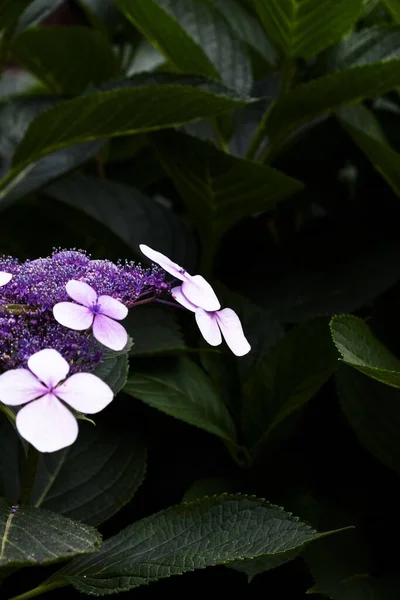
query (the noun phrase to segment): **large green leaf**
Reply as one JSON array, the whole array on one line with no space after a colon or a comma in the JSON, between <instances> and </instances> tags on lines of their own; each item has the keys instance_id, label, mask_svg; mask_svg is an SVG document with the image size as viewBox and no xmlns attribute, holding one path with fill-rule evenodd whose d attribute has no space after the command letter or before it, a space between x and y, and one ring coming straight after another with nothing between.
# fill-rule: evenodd
<instances>
[{"instance_id":1,"label":"large green leaf","mask_svg":"<svg viewBox=\"0 0 400 600\"><path fill-rule=\"evenodd\" d=\"M338 366L337 353L330 339L328 321L322 318L302 324L290 332L264 355L263 359L250 375L244 387L244 396L242 406L242 423L246 444L255 455L274 428L294 412L306 404L329 378Z\"/></svg>"},{"instance_id":2,"label":"large green leaf","mask_svg":"<svg viewBox=\"0 0 400 600\"><path fill-rule=\"evenodd\" d=\"M350 315L340 315L332 318L330 325L333 340L344 362L372 378L391 386L400 388L400 360L395 357L383 344L376 339L365 322L360 318Z\"/></svg>"},{"instance_id":3,"label":"large green leaf","mask_svg":"<svg viewBox=\"0 0 400 600\"><path fill-rule=\"evenodd\" d=\"M261 55L271 66L275 66L277 61L277 53L262 29L257 19L252 16L237 0L213 0L213 3L216 8L224 17L228 23L234 35L247 44L257 53Z\"/></svg>"},{"instance_id":4,"label":"large green leaf","mask_svg":"<svg viewBox=\"0 0 400 600\"><path fill-rule=\"evenodd\" d=\"M222 495L182 504L137 522L106 542L93 560L77 560L54 575L53 580L65 579L81 592L102 595L124 591L163 578L219 564L228 564L234 561L263 556L281 556L307 544L323 535L283 510L260 499L237 495Z\"/></svg>"},{"instance_id":5,"label":"large green leaf","mask_svg":"<svg viewBox=\"0 0 400 600\"><path fill-rule=\"evenodd\" d=\"M325 65L328 70L332 71L340 70L359 65L370 64L380 61L396 58L400 58L400 27L396 26L382 26L363 29L358 32L343 40L329 52L325 60Z\"/></svg>"},{"instance_id":6,"label":"large green leaf","mask_svg":"<svg viewBox=\"0 0 400 600\"><path fill-rule=\"evenodd\" d=\"M382 0L383 4L388 8L394 19L396 23L400 24L400 0Z\"/></svg>"},{"instance_id":7,"label":"large green leaf","mask_svg":"<svg viewBox=\"0 0 400 600\"><path fill-rule=\"evenodd\" d=\"M367 156L376 169L388 183L396 194L400 196L400 154L391 148L378 122L375 118L372 112L363 106L353 106L340 109L337 113L338 120L347 133L351 136L353 140Z\"/></svg>"},{"instance_id":8,"label":"large green leaf","mask_svg":"<svg viewBox=\"0 0 400 600\"><path fill-rule=\"evenodd\" d=\"M117 0L117 4L127 17L167 58L174 67L182 72L193 73L212 78L220 78L230 88L248 92L252 84L252 74L251 63L244 46L241 41L233 36L227 24L211 3L203 0Z\"/></svg>"},{"instance_id":9,"label":"large green leaf","mask_svg":"<svg viewBox=\"0 0 400 600\"><path fill-rule=\"evenodd\" d=\"M154 305L132 307L128 316L124 321L124 326L133 340L133 345L130 351L130 356L145 356L164 353L178 353L186 350L186 345L172 309L164 310L165 307Z\"/></svg>"},{"instance_id":10,"label":"large green leaf","mask_svg":"<svg viewBox=\"0 0 400 600\"><path fill-rule=\"evenodd\" d=\"M368 377L344 365L337 371L336 378L341 407L356 435L360 442L377 458L390 468L400 474L400 442L399 438L400 416L400 391L377 381L373 381Z\"/></svg>"},{"instance_id":11,"label":"large green leaf","mask_svg":"<svg viewBox=\"0 0 400 600\"><path fill-rule=\"evenodd\" d=\"M101 363L94 369L94 374L99 377L108 384L114 393L117 394L124 386L127 380L129 368L128 353L110 353L110 356L105 356Z\"/></svg>"},{"instance_id":12,"label":"large green leaf","mask_svg":"<svg viewBox=\"0 0 400 600\"><path fill-rule=\"evenodd\" d=\"M103 141L95 141L71 146L58 151L42 159L36 164L28 167L14 179L0 193L0 199L5 203L10 203L32 192L68 171L73 169L86 161L102 148ZM0 176L6 176L11 166L12 157L16 147L20 142L31 122L44 111L54 105L55 98L49 97L34 96L14 98L0 104Z\"/></svg>"},{"instance_id":13,"label":"large green leaf","mask_svg":"<svg viewBox=\"0 0 400 600\"><path fill-rule=\"evenodd\" d=\"M117 75L117 67L116 58L110 45L104 35L97 31L86 27L58 26L48 27L27 29L14 39L11 46L11 53L19 62L48 86L51 91L60 94L78 95L90 86L94 86Z\"/></svg>"},{"instance_id":14,"label":"large green leaf","mask_svg":"<svg viewBox=\"0 0 400 600\"><path fill-rule=\"evenodd\" d=\"M22 170L43 157L62 148L81 142L144 132L176 126L202 118L214 116L220 113L246 104L250 100L241 98L218 84L183 76L163 74L158 77L154 76L140 76L118 83L112 90L93 93L60 103L41 114L31 123L22 141L17 148L13 160L13 169L0 184L3 187L15 178Z\"/></svg>"},{"instance_id":15,"label":"large green leaf","mask_svg":"<svg viewBox=\"0 0 400 600\"><path fill-rule=\"evenodd\" d=\"M0 0L0 30L4 29L14 24L18 19L29 4L32 0Z\"/></svg>"},{"instance_id":16,"label":"large green leaf","mask_svg":"<svg viewBox=\"0 0 400 600\"><path fill-rule=\"evenodd\" d=\"M315 56L323 50L338 41L351 29L363 12L363 5L362 0L252 0L266 30L271 38L285 55L291 57L298 57L309 59Z\"/></svg>"},{"instance_id":17,"label":"large green leaf","mask_svg":"<svg viewBox=\"0 0 400 600\"><path fill-rule=\"evenodd\" d=\"M31 565L53 563L72 558L76 556L95 552L101 544L101 538L98 532L93 528L64 517L52 512L27 506L17 506L0 497L0 567L19 567Z\"/></svg>"},{"instance_id":18,"label":"large green leaf","mask_svg":"<svg viewBox=\"0 0 400 600\"><path fill-rule=\"evenodd\" d=\"M216 239L225 231L242 218L255 212L274 209L278 202L302 189L303 184L274 169L231 156L219 150L212 144L182 133L169 131L150 135L150 140L155 146L168 173L174 181L183 199L192 213L194 221L204 235L206 243L210 243L209 237Z\"/></svg>"},{"instance_id":19,"label":"large green leaf","mask_svg":"<svg viewBox=\"0 0 400 600\"><path fill-rule=\"evenodd\" d=\"M133 362L127 382L124 388L124 392L169 415L214 434L229 442L235 442L236 436L235 426L228 410L208 376L193 362L187 356L168 360L164 358L157 361L153 359L145 369L136 368Z\"/></svg>"},{"instance_id":20,"label":"large green leaf","mask_svg":"<svg viewBox=\"0 0 400 600\"><path fill-rule=\"evenodd\" d=\"M58 7L63 4L64 0L31 0L28 7L26 9L19 20L16 32L19 33L29 27L39 24L47 17L57 10ZM9 0L9 3L16 4L15 0Z\"/></svg>"},{"instance_id":21,"label":"large green leaf","mask_svg":"<svg viewBox=\"0 0 400 600\"><path fill-rule=\"evenodd\" d=\"M322 113L331 112L345 105L357 103L366 98L373 98L394 89L400 85L400 59L393 59L372 64L358 66L343 70L317 79L305 84L300 85L279 101L271 108L266 125L266 132L272 136L279 135L283 132L287 132L304 122L312 119Z\"/></svg>"},{"instance_id":22,"label":"large green leaf","mask_svg":"<svg viewBox=\"0 0 400 600\"><path fill-rule=\"evenodd\" d=\"M81 173L77 173L70 177L53 183L44 190L46 194L68 205L81 210L106 226L132 249L138 252L139 244L143 243L156 248L189 269L194 263L195 250L193 237L183 222L173 212L134 188L107 180L100 180Z\"/></svg>"},{"instance_id":23,"label":"large green leaf","mask_svg":"<svg viewBox=\"0 0 400 600\"><path fill-rule=\"evenodd\" d=\"M97 526L109 518L130 501L143 480L146 468L146 450L131 429L118 422L118 426L105 418L95 425L80 421L80 430L78 440L71 446L58 452L42 455L31 502L37 507L45 508L65 516L87 524Z\"/></svg>"}]
</instances>

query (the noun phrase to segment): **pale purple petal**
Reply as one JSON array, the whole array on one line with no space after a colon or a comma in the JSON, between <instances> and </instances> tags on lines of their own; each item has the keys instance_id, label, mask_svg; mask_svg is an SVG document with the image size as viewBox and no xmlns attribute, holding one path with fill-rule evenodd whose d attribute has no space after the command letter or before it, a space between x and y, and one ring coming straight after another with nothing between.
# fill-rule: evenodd
<instances>
[{"instance_id":1,"label":"pale purple petal","mask_svg":"<svg viewBox=\"0 0 400 600\"><path fill-rule=\"evenodd\" d=\"M182 286L178 286L173 288L172 287L171 293L172 297L185 308L193 312L197 311L197 306L196 306L189 301L183 293L182 290Z\"/></svg>"},{"instance_id":2,"label":"pale purple petal","mask_svg":"<svg viewBox=\"0 0 400 600\"><path fill-rule=\"evenodd\" d=\"M96 339L105 346L113 350L118 351L122 350L126 345L128 341L128 335L124 327L117 322L102 314L99 314L95 316L93 324L93 334Z\"/></svg>"},{"instance_id":3,"label":"pale purple petal","mask_svg":"<svg viewBox=\"0 0 400 600\"><path fill-rule=\"evenodd\" d=\"M87 373L77 373L68 378L66 381L56 388L55 392L57 396L73 408L83 413L92 414L97 413L104 409L113 399L113 393L110 387L98 377L93 374Z\"/></svg>"},{"instance_id":4,"label":"pale purple petal","mask_svg":"<svg viewBox=\"0 0 400 600\"><path fill-rule=\"evenodd\" d=\"M155 263L162 267L165 271L169 273L179 280L184 281L192 277L180 266L161 253L152 249L146 245L142 244L139 247L142 253L148 258Z\"/></svg>"},{"instance_id":5,"label":"pale purple petal","mask_svg":"<svg viewBox=\"0 0 400 600\"><path fill-rule=\"evenodd\" d=\"M66 377L70 369L68 362L65 360L59 352L53 349L44 349L32 355L28 360L28 367L36 376L43 383L50 388L55 386Z\"/></svg>"},{"instance_id":6,"label":"pale purple petal","mask_svg":"<svg viewBox=\"0 0 400 600\"><path fill-rule=\"evenodd\" d=\"M47 394L41 398L32 402L21 409L18 413L16 419L16 424L18 431L22 437L36 448L39 452L53 452L69 446L76 440L78 433L78 426L77 421L73 414L52 394Z\"/></svg>"},{"instance_id":7,"label":"pale purple petal","mask_svg":"<svg viewBox=\"0 0 400 600\"><path fill-rule=\"evenodd\" d=\"M128 314L128 310L126 306L119 301L107 295L103 295L98 298L97 303L100 307L100 313L117 320L121 320L125 318Z\"/></svg>"},{"instance_id":8,"label":"pale purple petal","mask_svg":"<svg viewBox=\"0 0 400 600\"><path fill-rule=\"evenodd\" d=\"M38 380L28 369L20 368L7 371L0 375L0 401L7 405L16 406L29 402L40 397L47 393L47 388L42 384Z\"/></svg>"},{"instance_id":9,"label":"pale purple petal","mask_svg":"<svg viewBox=\"0 0 400 600\"><path fill-rule=\"evenodd\" d=\"M211 285L200 275L194 275L190 281L184 281L182 284L182 291L187 299L194 305L207 311L215 311L220 309L220 303Z\"/></svg>"},{"instance_id":10,"label":"pale purple petal","mask_svg":"<svg viewBox=\"0 0 400 600\"><path fill-rule=\"evenodd\" d=\"M84 282L76 280L70 280L66 285L66 290L69 296L75 301L84 306L89 307L96 303L97 299L97 294L93 288L88 284Z\"/></svg>"},{"instance_id":11,"label":"pale purple petal","mask_svg":"<svg viewBox=\"0 0 400 600\"><path fill-rule=\"evenodd\" d=\"M240 320L236 313L231 308L226 308L216 313L216 317L224 338L228 346L236 356L242 356L248 353L252 349L244 334Z\"/></svg>"},{"instance_id":12,"label":"pale purple petal","mask_svg":"<svg viewBox=\"0 0 400 600\"><path fill-rule=\"evenodd\" d=\"M215 313L209 313L201 309L197 309L195 313L195 318L198 326L202 335L207 342L212 346L216 346L222 343L221 333L218 326L217 321L215 317Z\"/></svg>"},{"instance_id":13,"label":"pale purple petal","mask_svg":"<svg viewBox=\"0 0 400 600\"><path fill-rule=\"evenodd\" d=\"M6 285L12 278L14 276L11 274L6 272L0 271L0 286Z\"/></svg>"},{"instance_id":14,"label":"pale purple petal","mask_svg":"<svg viewBox=\"0 0 400 600\"><path fill-rule=\"evenodd\" d=\"M53 310L54 318L61 324L71 329L78 330L84 330L89 328L93 324L94 315L90 309L84 306L70 302L61 302L54 305Z\"/></svg>"}]
</instances>

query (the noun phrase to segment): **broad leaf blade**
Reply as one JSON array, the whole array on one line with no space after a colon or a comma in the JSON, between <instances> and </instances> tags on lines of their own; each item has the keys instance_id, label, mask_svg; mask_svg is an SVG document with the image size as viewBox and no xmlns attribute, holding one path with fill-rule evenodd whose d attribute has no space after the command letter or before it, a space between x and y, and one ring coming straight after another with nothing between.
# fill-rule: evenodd
<instances>
[{"instance_id":1,"label":"broad leaf blade","mask_svg":"<svg viewBox=\"0 0 400 600\"><path fill-rule=\"evenodd\" d=\"M0 538L1 542L0 559L0 567L18 567L41 564L41 565L53 563L72 558L76 556L95 552L102 542L99 533L93 528L51 512L27 506L14 506L2 497L0 503Z\"/></svg>"},{"instance_id":2,"label":"broad leaf blade","mask_svg":"<svg viewBox=\"0 0 400 600\"><path fill-rule=\"evenodd\" d=\"M392 15L395 22L399 24L400 24L400 1L398 0L382 0L383 4L386 5L386 6Z\"/></svg>"},{"instance_id":3,"label":"broad leaf blade","mask_svg":"<svg viewBox=\"0 0 400 600\"><path fill-rule=\"evenodd\" d=\"M201 232L216 238L241 219L257 211L265 211L273 209L282 200L292 195L303 188L303 184L274 169L231 156L219 150L212 144L181 133L170 131L150 135L150 139L157 151L166 170L176 185Z\"/></svg>"},{"instance_id":4,"label":"broad leaf blade","mask_svg":"<svg viewBox=\"0 0 400 600\"><path fill-rule=\"evenodd\" d=\"M215 9L213 5L203 0L117 0L117 4L125 14L164 55L178 71L197 74L212 78L220 79L230 88L248 92L252 86L251 63L244 46L239 40L233 36L226 22Z\"/></svg>"},{"instance_id":5,"label":"broad leaf blade","mask_svg":"<svg viewBox=\"0 0 400 600\"><path fill-rule=\"evenodd\" d=\"M363 5L362 0L252 0L266 30L271 38L285 55L291 57L298 57L309 59L317 55L323 50L338 41L351 29L363 12Z\"/></svg>"},{"instance_id":6,"label":"broad leaf blade","mask_svg":"<svg viewBox=\"0 0 400 600\"><path fill-rule=\"evenodd\" d=\"M100 32L84 27L58 26L27 29L13 40L11 51L14 57L49 87L54 93L77 95L83 92L86 88L97 85L117 75L117 66L116 59L111 46L105 37Z\"/></svg>"},{"instance_id":7,"label":"broad leaf blade","mask_svg":"<svg viewBox=\"0 0 400 600\"><path fill-rule=\"evenodd\" d=\"M212 383L207 376L196 364L186 357L171 360L154 361L144 370L135 370L135 363L133 363L124 392L169 415L217 435L230 442L235 442L236 436L235 426L229 412Z\"/></svg>"},{"instance_id":8,"label":"broad leaf blade","mask_svg":"<svg viewBox=\"0 0 400 600\"><path fill-rule=\"evenodd\" d=\"M350 315L339 315L332 319L330 325L333 340L344 362L372 378L393 387L400 388L400 361L380 342L375 337L365 322L360 318Z\"/></svg>"},{"instance_id":9,"label":"broad leaf blade","mask_svg":"<svg viewBox=\"0 0 400 600\"><path fill-rule=\"evenodd\" d=\"M208 84L202 80L196 80L182 76L165 76L159 77L140 77L121 83L120 88L102 92L97 92L60 103L37 117L29 127L13 158L13 166L18 171L50 153L70 145L86 141L146 132L158 129L178 126L191 121L216 115L222 112L245 104L249 101L241 98L217 84Z\"/></svg>"},{"instance_id":10,"label":"broad leaf blade","mask_svg":"<svg viewBox=\"0 0 400 600\"><path fill-rule=\"evenodd\" d=\"M216 565L265 555L274 556L284 554L302 546L323 535L281 509L256 498L237 495L223 495L173 507L134 524L106 542L94 560L76 560L53 577L64 578L82 592L102 595L130 589L158 579Z\"/></svg>"},{"instance_id":11,"label":"broad leaf blade","mask_svg":"<svg viewBox=\"0 0 400 600\"><path fill-rule=\"evenodd\" d=\"M167 353L171 354L185 351L187 347L183 338L181 330L177 323L172 310L166 311L160 306L134 306L130 311L128 316L124 321L124 325L134 342L129 354L132 356L144 356Z\"/></svg>"},{"instance_id":12,"label":"broad leaf blade","mask_svg":"<svg viewBox=\"0 0 400 600\"><path fill-rule=\"evenodd\" d=\"M107 520L131 500L144 478L146 467L146 450L140 441L132 433L132 429L119 424L118 428L107 420L102 420L94 426L90 423L80 422L80 432L77 441L71 446L58 452L42 455L32 499L33 505L46 509L87 524L96 526Z\"/></svg>"},{"instance_id":13,"label":"broad leaf blade","mask_svg":"<svg viewBox=\"0 0 400 600\"><path fill-rule=\"evenodd\" d=\"M100 377L103 381L109 385L115 395L123 388L126 383L129 370L128 353L110 354L109 356L105 356L101 363L97 366L93 372L96 376Z\"/></svg>"},{"instance_id":14,"label":"broad leaf blade","mask_svg":"<svg viewBox=\"0 0 400 600\"><path fill-rule=\"evenodd\" d=\"M337 353L330 339L328 321L322 318L302 324L290 332L269 351L248 378L244 390L245 391L242 408L242 423L247 446L256 454L274 428L294 412L306 404L329 378L337 367Z\"/></svg>"},{"instance_id":15,"label":"broad leaf blade","mask_svg":"<svg viewBox=\"0 0 400 600\"><path fill-rule=\"evenodd\" d=\"M344 366L337 371L336 378L340 403L343 411L361 444L379 460L396 472L400 474L400 447L399 438L400 416L400 391L372 380L353 369Z\"/></svg>"},{"instance_id":16,"label":"broad leaf blade","mask_svg":"<svg viewBox=\"0 0 400 600\"><path fill-rule=\"evenodd\" d=\"M308 83L300 85L272 107L269 113L266 128L267 133L273 137L285 131L290 131L303 122L310 120L322 113L334 111L343 106L359 102L366 98L373 98L390 91L400 85L400 59L394 59L371 64L358 66L340 71L314 80Z\"/></svg>"},{"instance_id":17,"label":"broad leaf blade","mask_svg":"<svg viewBox=\"0 0 400 600\"><path fill-rule=\"evenodd\" d=\"M391 148L378 122L375 118L372 112L363 106L354 106L340 109L337 114L338 120L346 132L350 135L353 140L366 155L376 169L388 183L396 194L400 196L400 154Z\"/></svg>"}]
</instances>

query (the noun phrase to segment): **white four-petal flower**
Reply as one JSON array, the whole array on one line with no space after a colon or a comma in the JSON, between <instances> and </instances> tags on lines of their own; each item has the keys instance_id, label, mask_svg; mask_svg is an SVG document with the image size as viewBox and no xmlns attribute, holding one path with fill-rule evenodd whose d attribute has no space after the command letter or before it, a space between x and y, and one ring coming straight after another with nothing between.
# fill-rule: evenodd
<instances>
[{"instance_id":1,"label":"white four-petal flower","mask_svg":"<svg viewBox=\"0 0 400 600\"><path fill-rule=\"evenodd\" d=\"M0 375L0 401L9 406L26 405L17 413L16 426L21 436L41 452L54 452L70 445L76 440L78 433L77 419L65 405L83 413L94 414L104 409L113 400L113 393L110 387L98 377L89 373L77 373L66 379L70 368L66 360L55 349L44 349L31 356L28 361L28 369L20 368L7 371Z\"/></svg>"},{"instance_id":2,"label":"white four-petal flower","mask_svg":"<svg viewBox=\"0 0 400 600\"><path fill-rule=\"evenodd\" d=\"M98 296L96 292L91 286L84 282L76 280L70 280L66 285L67 294L76 302L59 302L53 308L53 315L60 324L75 330L85 330L93 325L93 334L96 339L105 346L116 351L120 351L127 345L128 335L123 326L115 321L125 319L128 313L127 307L117 300L107 295Z\"/></svg>"},{"instance_id":3,"label":"white four-petal flower","mask_svg":"<svg viewBox=\"0 0 400 600\"><path fill-rule=\"evenodd\" d=\"M2 271L0 271L0 287L6 285L12 278L13 277L12 274Z\"/></svg>"},{"instance_id":4,"label":"white four-petal flower","mask_svg":"<svg viewBox=\"0 0 400 600\"><path fill-rule=\"evenodd\" d=\"M222 335L233 353L237 356L243 356L250 351L251 347L244 334L240 320L237 314L230 308L220 310L220 303L211 285L200 275L191 276L181 267L162 254L144 245L140 245L140 250L150 259L176 278L183 282L180 286L174 287L171 291L173 298L183 306L194 313L197 324L205 340L212 346L216 346L222 343Z\"/></svg>"}]
</instances>

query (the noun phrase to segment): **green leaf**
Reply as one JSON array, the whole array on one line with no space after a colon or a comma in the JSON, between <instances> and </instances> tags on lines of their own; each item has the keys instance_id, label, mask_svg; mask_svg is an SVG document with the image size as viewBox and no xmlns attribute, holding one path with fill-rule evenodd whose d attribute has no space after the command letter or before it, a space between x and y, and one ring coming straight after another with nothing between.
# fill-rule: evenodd
<instances>
[{"instance_id":1,"label":"green leaf","mask_svg":"<svg viewBox=\"0 0 400 600\"><path fill-rule=\"evenodd\" d=\"M100 378L111 387L112 391L116 394L123 388L126 383L129 369L128 352L122 353L110 353L110 355L106 355L100 364L94 369L93 373Z\"/></svg>"},{"instance_id":2,"label":"green leaf","mask_svg":"<svg viewBox=\"0 0 400 600\"><path fill-rule=\"evenodd\" d=\"M177 70L222 80L230 88L248 92L252 84L252 71L250 59L242 42L233 36L226 22L215 9L212 3L202 0L117 0L117 4L122 11L156 48L160 50Z\"/></svg>"},{"instance_id":3,"label":"green leaf","mask_svg":"<svg viewBox=\"0 0 400 600\"><path fill-rule=\"evenodd\" d=\"M138 252L139 244L144 243L161 251L179 263L184 264L188 269L194 263L195 250L193 237L184 224L173 212L134 188L107 180L100 180L81 173L77 173L70 177L53 183L45 189L45 193L59 201L81 210L106 226L132 249Z\"/></svg>"},{"instance_id":4,"label":"green leaf","mask_svg":"<svg viewBox=\"0 0 400 600\"><path fill-rule=\"evenodd\" d=\"M391 14L395 22L400 24L400 1L398 0L382 0L383 4L387 7Z\"/></svg>"},{"instance_id":5,"label":"green leaf","mask_svg":"<svg viewBox=\"0 0 400 600\"><path fill-rule=\"evenodd\" d=\"M233 157L217 149L212 144L181 133L169 131L150 135L150 140L154 145L167 172L173 180L192 214L193 219L208 243L210 238L217 239L228 229L241 219L257 211L265 211L274 209L278 202L302 189L304 184L271 168Z\"/></svg>"},{"instance_id":6,"label":"green leaf","mask_svg":"<svg viewBox=\"0 0 400 600\"><path fill-rule=\"evenodd\" d=\"M234 562L230 566L236 570L245 574L247 577L249 583L253 580L255 576L268 571L288 562L296 558L300 555L302 548L298 549L296 549L279 554L275 556L256 558L249 560Z\"/></svg>"},{"instance_id":7,"label":"green leaf","mask_svg":"<svg viewBox=\"0 0 400 600\"><path fill-rule=\"evenodd\" d=\"M364 98L372 98L388 92L400 85L400 59L394 59L371 64L357 66L322 77L297 87L271 108L266 125L266 132L273 137L290 131L305 121L309 121L322 113L335 111L342 106L361 102Z\"/></svg>"},{"instance_id":8,"label":"green leaf","mask_svg":"<svg viewBox=\"0 0 400 600\"><path fill-rule=\"evenodd\" d=\"M36 506L47 509L84 523L96 526L107 520L129 502L143 481L146 469L146 449L132 432L132 428L121 423L117 426L105 418L95 425L80 421L80 432L77 440L72 446L54 453L42 454L31 503Z\"/></svg>"},{"instance_id":9,"label":"green leaf","mask_svg":"<svg viewBox=\"0 0 400 600\"><path fill-rule=\"evenodd\" d=\"M12 179L25 168L48 154L70 145L86 141L146 132L162 128L175 127L194 120L214 116L224 111L244 105L249 101L239 97L218 84L183 76L163 74L159 77L153 76L139 76L121 83L119 89L94 93L59 103L34 119L16 150L13 159L13 171L8 174L6 182Z\"/></svg>"},{"instance_id":10,"label":"green leaf","mask_svg":"<svg viewBox=\"0 0 400 600\"><path fill-rule=\"evenodd\" d=\"M187 348L181 332L173 313L173 309L165 310L159 306L150 305L133 307L130 311L128 316L124 321L124 326L132 338L134 343L130 351L130 356L145 356L164 353L178 353L183 351Z\"/></svg>"},{"instance_id":11,"label":"green leaf","mask_svg":"<svg viewBox=\"0 0 400 600\"><path fill-rule=\"evenodd\" d=\"M363 5L362 0L252 0L252 1L268 34L285 56L308 59L312 58L331 45L338 41L353 27L363 11Z\"/></svg>"},{"instance_id":12,"label":"green leaf","mask_svg":"<svg viewBox=\"0 0 400 600\"><path fill-rule=\"evenodd\" d=\"M0 567L19 567L39 564L44 565L70 559L78 555L93 553L99 548L101 541L99 533L93 528L48 511L28 506L19 506L13 505L4 498L0 498L0 537L1 541L0 556Z\"/></svg>"},{"instance_id":13,"label":"green leaf","mask_svg":"<svg viewBox=\"0 0 400 600\"><path fill-rule=\"evenodd\" d=\"M96 141L70 146L42 159L36 164L25 169L0 192L0 201L8 204L38 189L53 179L75 168L86 161L101 149L103 141ZM0 104L0 176L6 176L11 167L12 156L16 147L23 137L30 124L37 116L50 107L54 105L54 98L35 96L30 97L22 97L10 99L6 102Z\"/></svg>"},{"instance_id":14,"label":"green leaf","mask_svg":"<svg viewBox=\"0 0 400 600\"><path fill-rule=\"evenodd\" d=\"M27 29L16 37L11 44L11 54L24 66L48 86L51 91L60 94L78 95L92 85L97 85L117 75L117 66L116 59L111 46L105 37L99 32L86 27L70 26L47 27Z\"/></svg>"},{"instance_id":15,"label":"green leaf","mask_svg":"<svg viewBox=\"0 0 400 600\"><path fill-rule=\"evenodd\" d=\"M400 391L377 382L354 370L343 366L336 375L337 384L341 407L356 435L360 442L379 460L396 472L400 474L400 445L399 440L400 412Z\"/></svg>"},{"instance_id":16,"label":"green leaf","mask_svg":"<svg viewBox=\"0 0 400 600\"><path fill-rule=\"evenodd\" d=\"M41 23L43 20L54 12L63 4L64 0L30 0L29 5L22 15L19 21L16 32L19 33L27 28ZM15 0L10 0L10 4L15 2Z\"/></svg>"},{"instance_id":17,"label":"green leaf","mask_svg":"<svg viewBox=\"0 0 400 600\"><path fill-rule=\"evenodd\" d=\"M0 30L4 29L12 25L16 22L25 9L32 0L0 0Z\"/></svg>"},{"instance_id":18,"label":"green leaf","mask_svg":"<svg viewBox=\"0 0 400 600\"><path fill-rule=\"evenodd\" d=\"M217 435L226 441L234 442L236 438L235 425L225 405L208 377L196 364L186 357L168 360L164 358L160 361L152 361L145 370L136 370L133 362L124 392L173 417Z\"/></svg>"},{"instance_id":19,"label":"green leaf","mask_svg":"<svg viewBox=\"0 0 400 600\"><path fill-rule=\"evenodd\" d=\"M102 595L123 591L163 578L219 564L228 564L234 561L257 557L282 555L321 537L315 530L283 510L260 499L237 495L223 495L176 506L137 522L106 542L93 560L76 560L53 576L54 580L65 579L81 592Z\"/></svg>"},{"instance_id":20,"label":"green leaf","mask_svg":"<svg viewBox=\"0 0 400 600\"><path fill-rule=\"evenodd\" d=\"M325 60L325 66L327 70L332 71L340 70L366 64L372 64L379 61L388 60L395 58L400 58L400 27L394 26L380 26L378 27L367 28L352 34L351 36L343 40L329 52Z\"/></svg>"},{"instance_id":21,"label":"green leaf","mask_svg":"<svg viewBox=\"0 0 400 600\"><path fill-rule=\"evenodd\" d=\"M254 51L262 56L270 66L276 66L277 60L277 53L257 21L237 0L213 0L213 4L226 20L236 38L241 40L250 46Z\"/></svg>"},{"instance_id":22,"label":"green leaf","mask_svg":"<svg viewBox=\"0 0 400 600\"><path fill-rule=\"evenodd\" d=\"M318 391L334 372L337 366L337 354L330 338L327 319L321 318L300 325L289 333L264 355L263 359L250 375L244 387L244 395L242 407L242 424L247 446L251 449L252 454L256 454L275 427L297 410L304 406Z\"/></svg>"},{"instance_id":23,"label":"green leaf","mask_svg":"<svg viewBox=\"0 0 400 600\"><path fill-rule=\"evenodd\" d=\"M372 378L393 387L400 387L400 361L380 342L376 339L364 321L357 317L350 315L340 315L332 318L330 325L333 340L344 362Z\"/></svg>"}]
</instances>

